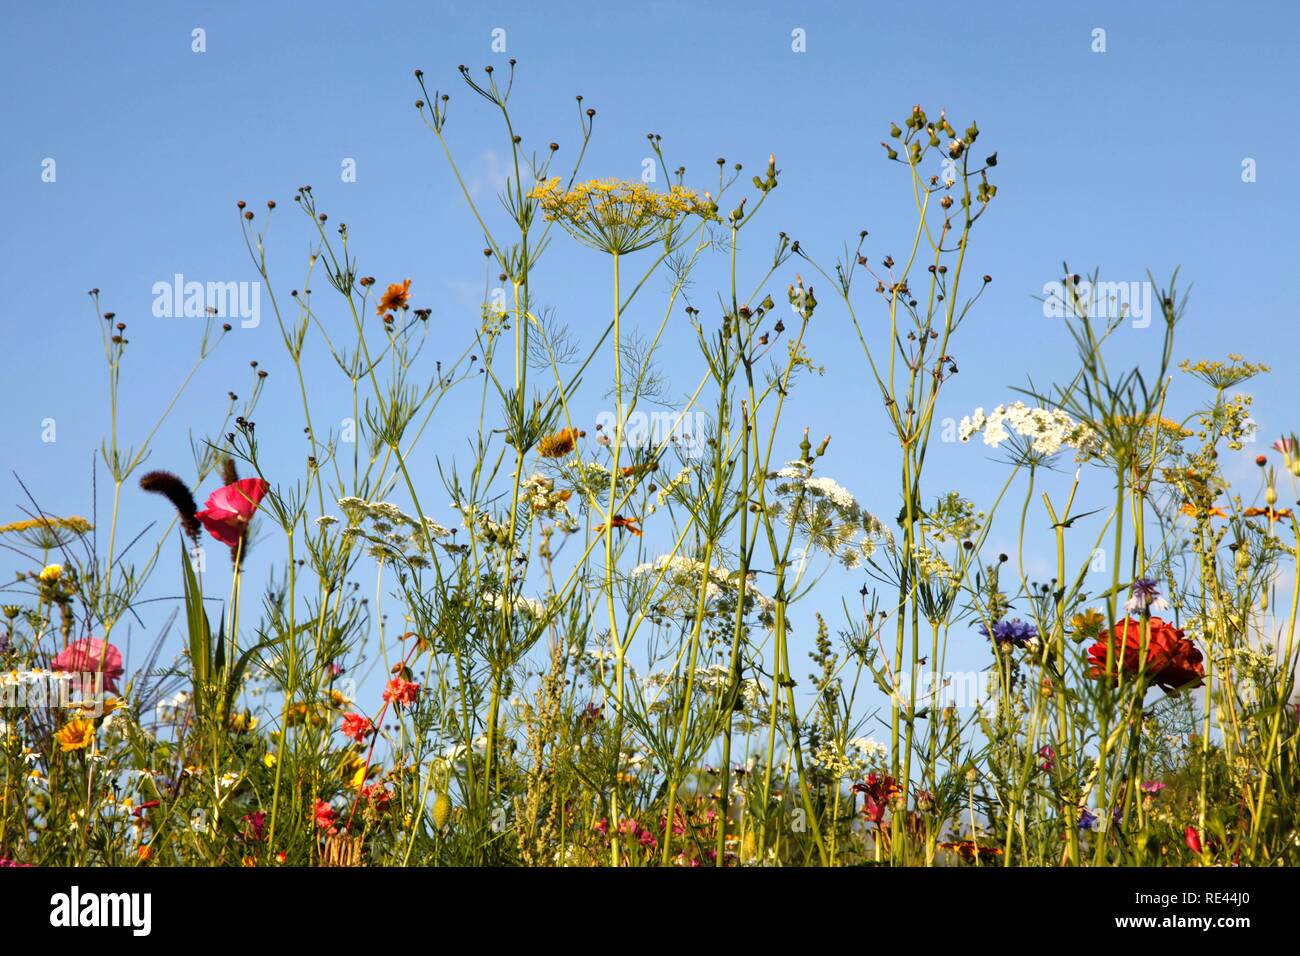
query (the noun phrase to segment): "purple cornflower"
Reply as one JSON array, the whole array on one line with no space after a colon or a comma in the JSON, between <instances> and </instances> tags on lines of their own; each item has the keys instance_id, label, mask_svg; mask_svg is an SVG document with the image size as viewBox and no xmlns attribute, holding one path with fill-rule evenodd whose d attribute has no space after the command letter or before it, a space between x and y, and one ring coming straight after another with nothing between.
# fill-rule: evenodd
<instances>
[{"instance_id":1,"label":"purple cornflower","mask_svg":"<svg viewBox=\"0 0 1300 956\"><path fill-rule=\"evenodd\" d=\"M1038 635L1037 629L1034 625L1019 619L1013 619L994 622L991 638L1000 643L1024 647L1032 640L1036 639ZM989 638L991 634L982 622L979 626L980 633Z\"/></svg>"},{"instance_id":2,"label":"purple cornflower","mask_svg":"<svg viewBox=\"0 0 1300 956\"><path fill-rule=\"evenodd\" d=\"M1142 577L1133 582L1130 589L1130 596L1125 605L1125 610L1130 613L1147 611L1148 609L1158 611L1168 609L1170 605L1159 593L1156 580L1148 577Z\"/></svg>"},{"instance_id":3,"label":"purple cornflower","mask_svg":"<svg viewBox=\"0 0 1300 956\"><path fill-rule=\"evenodd\" d=\"M1078 828L1082 831L1097 830L1098 820L1097 816L1086 809L1081 810L1078 824Z\"/></svg>"}]
</instances>

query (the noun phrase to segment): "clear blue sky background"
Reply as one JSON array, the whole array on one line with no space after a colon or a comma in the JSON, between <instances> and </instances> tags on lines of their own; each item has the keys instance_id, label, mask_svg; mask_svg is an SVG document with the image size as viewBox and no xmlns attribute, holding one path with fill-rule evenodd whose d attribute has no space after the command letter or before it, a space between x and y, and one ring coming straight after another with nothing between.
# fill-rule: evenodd
<instances>
[{"instance_id":1,"label":"clear blue sky background","mask_svg":"<svg viewBox=\"0 0 1300 956\"><path fill-rule=\"evenodd\" d=\"M1165 279L1177 265L1194 288L1175 358L1242 353L1275 366L1254 388L1261 440L1297 427L1297 251L1294 216L1299 8L1292 3L761 3L256 3L9 4L0 44L3 211L0 260L4 280L0 500L15 519L23 498L11 472L18 472L50 513L90 513L91 462L108 422L102 352L86 290L95 286L130 329L124 405L125 442L136 443L197 349L197 320L152 318L152 285L179 272L202 281L255 280L240 237L233 202L279 200L270 256L281 294L301 284L309 237L290 199L297 184L310 183L332 222L348 222L364 275L413 279L414 305L432 308L438 341L425 360L457 354L474 331L483 274L482 241L433 139L415 113L413 67L452 97L448 136L481 199L498 186L505 149L496 116L460 83L454 68L520 61L512 108L526 147L558 140L569 158L578 141L574 93L599 110L587 174L637 178L650 129L662 135L671 165L686 164L689 184L709 188L717 155L758 172L772 150L783 174L747 249L756 275L778 230L789 232L828 264L861 227L870 229L869 256L900 255L910 237L911 201L904 168L885 162L878 141L916 103L981 127L980 153L997 149L999 195L973 240L969 273L996 279L952 349L962 371L945 391L943 417L1013 399L1011 386L1062 379L1074 369L1070 338L1034 299L1066 259L1077 272L1099 267L1107 280ZM834 437L826 470L881 516L898 511L894 453L845 315L825 288L808 345L827 375L806 383L785 415L791 453L803 426ZM271 373L257 426L270 466L298 470L306 453L291 370L266 304L260 329L236 329L198 377L159 438L150 466L189 470L187 432L206 433L218 424L228 390L246 393L250 358ZM539 279L539 294L579 334L604 327L609 296L604 262L558 238ZM985 504L1004 474L980 446L940 445L929 462L930 494L956 487ZM676 318L664 369L677 393L693 388L701 370L684 317ZM431 479L434 454L453 455L474 419L471 394L450 406L420 466ZM1159 331L1124 329L1114 353L1138 364L1156 360ZM159 515L160 503L132 489L123 507L128 534ZM816 606L832 615L861 579L833 574ZM1253 495L1259 442L1227 466ZM691 294L707 318L718 310L705 272ZM57 442L41 442L42 419L57 420ZM356 159L357 182L340 182L343 159ZM806 30L807 52L791 52L792 29ZM206 30L206 53L191 52L193 28ZM1256 160L1258 181L1242 182L1242 159ZM57 161L57 182L41 181L44 159ZM1092 32L1106 30L1106 53L1091 52ZM506 30L506 53L489 48L496 27ZM1181 413L1195 397L1190 382L1175 401ZM1095 476L1085 493L1102 497L1110 488ZM252 565L264 571L275 554L266 549ZM604 389L587 389L593 414ZM331 302L320 276L317 304ZM154 593L175 591L162 574ZM650 329L649 308L633 318Z\"/></svg>"}]
</instances>

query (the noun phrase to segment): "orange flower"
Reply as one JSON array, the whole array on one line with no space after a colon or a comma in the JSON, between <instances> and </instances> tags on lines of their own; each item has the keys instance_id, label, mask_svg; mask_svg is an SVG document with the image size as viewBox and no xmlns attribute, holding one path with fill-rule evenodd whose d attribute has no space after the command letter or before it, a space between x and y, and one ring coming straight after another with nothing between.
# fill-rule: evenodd
<instances>
[{"instance_id":1,"label":"orange flower","mask_svg":"<svg viewBox=\"0 0 1300 956\"><path fill-rule=\"evenodd\" d=\"M382 316L391 311L399 309L406 308L408 302L411 279L406 279L400 284L390 284L377 305L377 315Z\"/></svg>"},{"instance_id":2,"label":"orange flower","mask_svg":"<svg viewBox=\"0 0 1300 956\"><path fill-rule=\"evenodd\" d=\"M1158 617L1152 617L1148 623L1148 638L1144 665L1140 669L1157 685L1167 690L1173 690L1198 683L1205 676L1201 653L1183 632ZM1113 644L1111 674L1116 669L1137 675L1142 664L1141 647L1142 627L1139 621L1127 619L1101 635L1096 643L1088 651L1091 678L1107 677L1107 645Z\"/></svg>"},{"instance_id":3,"label":"orange flower","mask_svg":"<svg viewBox=\"0 0 1300 956\"><path fill-rule=\"evenodd\" d=\"M150 860L152 856L152 848L148 845L142 844L137 849L137 857L140 862L146 862Z\"/></svg>"},{"instance_id":4,"label":"orange flower","mask_svg":"<svg viewBox=\"0 0 1300 956\"><path fill-rule=\"evenodd\" d=\"M610 523L611 528L616 529L624 529L629 531L636 536L640 537L643 533L637 526L638 518L626 518L616 514ZM598 534L604 531L606 526L603 523L595 527L594 531Z\"/></svg>"},{"instance_id":5,"label":"orange flower","mask_svg":"<svg viewBox=\"0 0 1300 956\"><path fill-rule=\"evenodd\" d=\"M95 739L95 728L92 721L83 719L74 719L57 732L56 738L63 752L71 752L85 749L91 746Z\"/></svg>"},{"instance_id":6,"label":"orange flower","mask_svg":"<svg viewBox=\"0 0 1300 956\"><path fill-rule=\"evenodd\" d=\"M575 428L565 428L553 434L542 438L538 444L538 453L544 457L562 457L572 452L576 446L577 439L585 436L585 432L580 431Z\"/></svg>"},{"instance_id":7,"label":"orange flower","mask_svg":"<svg viewBox=\"0 0 1300 956\"><path fill-rule=\"evenodd\" d=\"M1189 502L1182 505L1181 510L1182 513L1194 518L1200 515L1204 515L1208 517L1214 517L1227 518L1228 516L1221 508L1212 505L1205 509L1198 509L1193 503Z\"/></svg>"},{"instance_id":8,"label":"orange flower","mask_svg":"<svg viewBox=\"0 0 1300 956\"><path fill-rule=\"evenodd\" d=\"M1264 516L1271 522L1292 517L1292 509L1277 509L1271 506L1263 508L1252 507L1244 509L1242 514L1246 517Z\"/></svg>"}]
</instances>

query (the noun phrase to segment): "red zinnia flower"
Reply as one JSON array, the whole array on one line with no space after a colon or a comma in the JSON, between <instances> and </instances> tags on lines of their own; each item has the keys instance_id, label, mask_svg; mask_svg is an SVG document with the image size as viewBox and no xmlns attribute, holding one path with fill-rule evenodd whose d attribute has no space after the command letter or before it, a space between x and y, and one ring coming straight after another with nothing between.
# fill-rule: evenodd
<instances>
[{"instance_id":1,"label":"red zinnia flower","mask_svg":"<svg viewBox=\"0 0 1300 956\"><path fill-rule=\"evenodd\" d=\"M207 501L206 508L195 515L215 538L232 548L238 546L258 505L269 489L268 482L259 478L246 478L212 492Z\"/></svg>"},{"instance_id":2,"label":"red zinnia flower","mask_svg":"<svg viewBox=\"0 0 1300 956\"><path fill-rule=\"evenodd\" d=\"M357 713L347 713L343 718L341 732L345 735L359 744L373 731L374 727L369 718Z\"/></svg>"},{"instance_id":3,"label":"red zinnia flower","mask_svg":"<svg viewBox=\"0 0 1300 956\"><path fill-rule=\"evenodd\" d=\"M55 657L51 663L51 670L79 674L103 674L104 689L117 692L116 680L124 674L122 654L115 646L98 638L75 640Z\"/></svg>"},{"instance_id":4,"label":"red zinnia flower","mask_svg":"<svg viewBox=\"0 0 1300 956\"><path fill-rule=\"evenodd\" d=\"M1182 688L1198 682L1205 676L1201 653L1183 632L1158 617L1152 617L1148 623L1148 638L1145 661L1142 671L1154 683L1167 691ZM1088 651L1091 677L1114 676L1116 667L1127 673L1137 674L1142 663L1141 646L1142 626L1139 621L1127 619L1104 633ZM1107 644L1113 647L1112 672L1107 674Z\"/></svg>"},{"instance_id":5,"label":"red zinnia flower","mask_svg":"<svg viewBox=\"0 0 1300 956\"><path fill-rule=\"evenodd\" d=\"M384 702L395 702L399 704L413 704L416 700L420 690L420 685L400 677L395 677L389 681L383 694Z\"/></svg>"}]
</instances>

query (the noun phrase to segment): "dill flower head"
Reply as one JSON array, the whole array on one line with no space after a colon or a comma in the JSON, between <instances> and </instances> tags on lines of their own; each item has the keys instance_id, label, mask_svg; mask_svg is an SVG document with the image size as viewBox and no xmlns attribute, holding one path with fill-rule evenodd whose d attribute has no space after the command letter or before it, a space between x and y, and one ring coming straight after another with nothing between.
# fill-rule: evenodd
<instances>
[{"instance_id":1,"label":"dill flower head","mask_svg":"<svg viewBox=\"0 0 1300 956\"><path fill-rule=\"evenodd\" d=\"M44 550L57 550L70 542L75 538L86 534L93 530L93 525L85 519L79 516L57 517L53 515L13 522L0 526L0 535L14 535L33 548Z\"/></svg>"},{"instance_id":2,"label":"dill flower head","mask_svg":"<svg viewBox=\"0 0 1300 956\"><path fill-rule=\"evenodd\" d=\"M1259 374L1270 372L1270 367L1265 364L1245 362L1241 354L1229 353L1227 363L1216 360L1203 360L1195 362L1184 360L1179 365L1180 370L1216 389L1222 391L1233 387Z\"/></svg>"},{"instance_id":3,"label":"dill flower head","mask_svg":"<svg viewBox=\"0 0 1300 956\"><path fill-rule=\"evenodd\" d=\"M684 186L674 185L666 192L653 190L643 183L615 179L593 180L562 189L558 177L538 183L528 196L538 202L546 219L560 224L579 241L595 249L615 255L630 253L662 241L670 243L677 229L687 217L696 216L706 220L717 220L717 207L706 192L703 197Z\"/></svg>"},{"instance_id":4,"label":"dill flower head","mask_svg":"<svg viewBox=\"0 0 1300 956\"><path fill-rule=\"evenodd\" d=\"M63 752L72 752L86 749L93 744L95 737L95 729L92 721L84 719L73 719L57 732L56 739Z\"/></svg>"},{"instance_id":5,"label":"dill flower head","mask_svg":"<svg viewBox=\"0 0 1300 956\"><path fill-rule=\"evenodd\" d=\"M1098 458L1115 463L1124 463L1140 473L1167 456L1181 452L1181 442L1195 433L1172 419L1152 414L1111 414L1100 419L1098 426L1105 436L1096 452Z\"/></svg>"}]
</instances>

